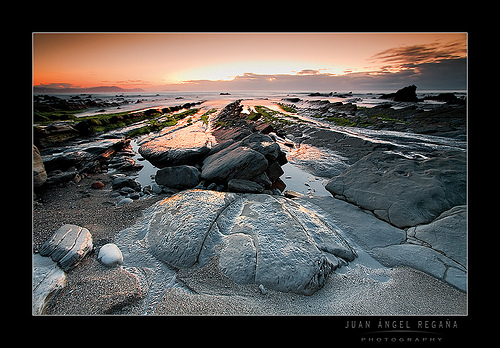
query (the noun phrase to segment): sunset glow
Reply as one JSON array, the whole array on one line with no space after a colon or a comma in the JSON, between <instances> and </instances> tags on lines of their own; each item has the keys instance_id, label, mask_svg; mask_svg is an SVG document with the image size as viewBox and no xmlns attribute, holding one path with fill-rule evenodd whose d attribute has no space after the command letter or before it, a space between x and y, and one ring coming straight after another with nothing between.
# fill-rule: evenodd
<instances>
[{"instance_id":1,"label":"sunset glow","mask_svg":"<svg viewBox=\"0 0 500 348\"><path fill-rule=\"evenodd\" d=\"M402 78L403 74L421 77L439 64L446 68L453 63L460 66L460 82L456 68L450 68L446 76L437 79L449 78L450 87L465 87L465 59L467 55L467 35L463 33L271 33L108 33L87 34L72 33L67 34L33 33L33 85L58 88L102 86L115 86L123 88L141 88L147 90L160 90L192 87L218 89L223 81L226 88L246 88L242 81L253 82L251 88L259 88L261 82L281 82L291 88L298 88L306 81L312 85L313 80L323 87L358 78L365 84L365 79L379 77L381 82Z\"/></svg>"}]
</instances>

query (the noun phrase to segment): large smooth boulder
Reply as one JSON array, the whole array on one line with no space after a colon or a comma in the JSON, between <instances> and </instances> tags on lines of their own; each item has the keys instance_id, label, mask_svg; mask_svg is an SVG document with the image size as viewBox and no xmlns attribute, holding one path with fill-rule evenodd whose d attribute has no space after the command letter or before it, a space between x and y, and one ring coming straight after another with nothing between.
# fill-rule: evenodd
<instances>
[{"instance_id":1,"label":"large smooth boulder","mask_svg":"<svg viewBox=\"0 0 500 348\"><path fill-rule=\"evenodd\" d=\"M346 261L352 261L357 255L343 238L340 230L323 222L319 217L299 204L288 199L264 194L240 194L198 190L190 190L177 194L157 204L149 217L150 221L145 239L152 254L162 261L176 268L189 268L197 264L202 268L211 260L218 260L220 270L239 284L251 283L262 284L267 288L310 295L323 286L329 274Z\"/></svg>"},{"instance_id":2,"label":"large smooth boulder","mask_svg":"<svg viewBox=\"0 0 500 348\"><path fill-rule=\"evenodd\" d=\"M201 178L212 182L224 183L234 179L251 179L264 173L268 166L268 160L260 153L247 147L241 146L231 146L205 159L202 169ZM238 143L234 145L240 145Z\"/></svg>"},{"instance_id":3,"label":"large smooth boulder","mask_svg":"<svg viewBox=\"0 0 500 348\"><path fill-rule=\"evenodd\" d=\"M144 141L141 145L138 151L142 156L156 166L161 168L167 166L190 165L194 164L202 160L210 150L210 147L213 140L211 135L204 130L201 126L193 125L192 126L180 128L154 137L149 140Z\"/></svg>"},{"instance_id":4,"label":"large smooth boulder","mask_svg":"<svg viewBox=\"0 0 500 348\"><path fill-rule=\"evenodd\" d=\"M50 256L54 262L56 262L63 271L68 271L81 261L88 252L93 249L93 245L92 236L88 229L77 226L78 225L65 224L58 229L42 246L39 251L40 256Z\"/></svg>"},{"instance_id":5,"label":"large smooth boulder","mask_svg":"<svg viewBox=\"0 0 500 348\"><path fill-rule=\"evenodd\" d=\"M426 154L425 158L412 159L393 152L384 152L378 151L365 156L347 169L340 175L335 177L326 185L326 189L334 195L339 195L344 199L361 207L372 211L380 218L402 228L430 222L440 214L454 206L466 204L466 155L464 151L436 151Z\"/></svg>"}]
</instances>

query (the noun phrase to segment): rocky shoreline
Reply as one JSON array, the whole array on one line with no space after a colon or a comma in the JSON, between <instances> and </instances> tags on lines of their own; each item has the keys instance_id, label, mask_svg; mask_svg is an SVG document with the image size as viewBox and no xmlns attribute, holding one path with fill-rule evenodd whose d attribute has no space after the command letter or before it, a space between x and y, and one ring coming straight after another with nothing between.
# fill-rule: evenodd
<instances>
[{"instance_id":1,"label":"rocky shoreline","mask_svg":"<svg viewBox=\"0 0 500 348\"><path fill-rule=\"evenodd\" d=\"M420 114L431 115L428 126L437 123L438 135L452 135L447 138L418 135L411 127L413 121L405 121L405 133L384 132L365 125L364 130L343 125L341 119L382 120L369 116L375 108L359 110L349 102L337 104L297 99L272 102L236 100L215 111L208 102L173 125L142 136L138 142L140 155L158 167L153 184L142 186L136 178L143 165L132 158L138 155L132 148L127 133L144 125L145 120L99 134L65 140L33 151L35 198L33 212L33 244L37 299L34 314L359 314L463 314L466 310L467 271L466 246L466 147L458 134L466 130L459 111L448 114L443 105L427 112L408 107L400 109L400 120L417 120ZM282 166L289 161L330 180L325 188L332 193L332 197L310 197L286 192ZM56 247L55 240L71 237L61 231L63 225L88 230L92 243L78 249L80 232L70 241L76 256L61 251L69 261L58 266L48 261ZM370 294L374 291L393 300L384 305L377 304ZM416 284L426 287L426 299L412 296ZM446 119L449 126L438 126ZM343 294L332 297L332 291Z\"/></svg>"}]
</instances>

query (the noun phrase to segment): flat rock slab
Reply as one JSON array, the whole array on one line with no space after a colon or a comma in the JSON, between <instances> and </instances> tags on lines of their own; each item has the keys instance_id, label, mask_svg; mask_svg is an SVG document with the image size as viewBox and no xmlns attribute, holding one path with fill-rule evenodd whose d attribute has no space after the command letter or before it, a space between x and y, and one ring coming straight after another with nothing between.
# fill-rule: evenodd
<instances>
[{"instance_id":1,"label":"flat rock slab","mask_svg":"<svg viewBox=\"0 0 500 348\"><path fill-rule=\"evenodd\" d=\"M429 274L454 286L461 290L465 291L467 287L467 272L465 268L456 262L431 248L421 245L405 244L393 245L382 248L375 248L374 250L377 256L377 260L387 267L402 266L408 266Z\"/></svg>"},{"instance_id":2,"label":"flat rock slab","mask_svg":"<svg viewBox=\"0 0 500 348\"><path fill-rule=\"evenodd\" d=\"M56 292L63 288L66 283L66 274L58 267L56 262L52 261L50 257L44 257L34 253L33 258L33 279L32 290L33 288L32 314L37 315L44 314L48 299Z\"/></svg>"},{"instance_id":3,"label":"flat rock slab","mask_svg":"<svg viewBox=\"0 0 500 348\"><path fill-rule=\"evenodd\" d=\"M430 224L421 225L408 229L408 235L414 238L418 241L425 243L434 249L440 252L464 266L467 264L467 207L464 205L453 208L443 213Z\"/></svg>"},{"instance_id":4,"label":"flat rock slab","mask_svg":"<svg viewBox=\"0 0 500 348\"><path fill-rule=\"evenodd\" d=\"M65 271L66 271L74 267L93 247L92 237L88 229L77 226L75 225L67 224L60 227L52 236L52 237L43 244L39 251L41 256L49 256Z\"/></svg>"},{"instance_id":5,"label":"flat rock slab","mask_svg":"<svg viewBox=\"0 0 500 348\"><path fill-rule=\"evenodd\" d=\"M372 214L356 206L332 197L305 197L294 199L299 203L325 220L330 220L344 232L345 236L368 252L374 248L404 243L406 238L406 234L404 230L395 227L377 218Z\"/></svg>"},{"instance_id":6,"label":"flat rock slab","mask_svg":"<svg viewBox=\"0 0 500 348\"><path fill-rule=\"evenodd\" d=\"M361 207L372 211L380 218L400 228L409 227L430 222L445 211L456 205L462 205L466 203L466 153L462 151L435 151L428 154L426 158L411 159L392 152L374 152L364 157L347 169L340 175L335 177L326 185L326 189L335 195L341 196L348 201Z\"/></svg>"},{"instance_id":7,"label":"flat rock slab","mask_svg":"<svg viewBox=\"0 0 500 348\"><path fill-rule=\"evenodd\" d=\"M239 284L262 284L266 288L309 295L321 288L331 272L346 261L352 261L357 255L343 238L340 231L325 223L310 211L289 199L262 194L240 194L198 190L192 190L180 193L157 204L150 216L150 224L145 238L152 254L161 260L176 268L189 268L197 264L202 267L214 258L218 259L218 265L222 272Z\"/></svg>"},{"instance_id":8,"label":"flat rock slab","mask_svg":"<svg viewBox=\"0 0 500 348\"><path fill-rule=\"evenodd\" d=\"M431 275L450 284L463 291L467 289L467 277L466 260L467 248L466 239L467 235L466 226L466 206L457 206L443 213L430 224L420 225L415 228L409 228L407 232L377 218L372 214L358 207L341 200L330 197L318 197L306 198L302 197L295 200L324 220L333 223L341 229L348 240L365 251L376 260L388 267L395 267L408 266Z\"/></svg>"}]
</instances>

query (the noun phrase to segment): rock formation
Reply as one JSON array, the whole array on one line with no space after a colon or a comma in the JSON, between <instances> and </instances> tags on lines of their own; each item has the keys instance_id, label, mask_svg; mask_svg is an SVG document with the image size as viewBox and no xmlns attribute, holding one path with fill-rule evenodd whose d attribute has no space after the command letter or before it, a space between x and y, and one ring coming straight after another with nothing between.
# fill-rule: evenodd
<instances>
[{"instance_id":1,"label":"rock formation","mask_svg":"<svg viewBox=\"0 0 500 348\"><path fill-rule=\"evenodd\" d=\"M462 151L448 150L450 151L435 151L428 154L426 158L411 159L395 153L377 151L364 157L347 169L340 175L335 177L326 185L326 189L335 195L361 207L372 211L380 218L398 227L408 227L431 222L440 214L456 205L462 205L466 203L466 154Z\"/></svg>"},{"instance_id":2,"label":"rock formation","mask_svg":"<svg viewBox=\"0 0 500 348\"><path fill-rule=\"evenodd\" d=\"M415 85L411 85L398 90L396 93L384 94L379 98L382 99L390 99L394 101L401 102L417 102L418 100L417 96L416 95L416 91L417 87Z\"/></svg>"},{"instance_id":3,"label":"rock formation","mask_svg":"<svg viewBox=\"0 0 500 348\"><path fill-rule=\"evenodd\" d=\"M46 182L47 178L47 174L38 148L34 145L33 146L33 172L34 188L38 187L42 185Z\"/></svg>"},{"instance_id":4,"label":"rock formation","mask_svg":"<svg viewBox=\"0 0 500 348\"><path fill-rule=\"evenodd\" d=\"M357 255L343 238L338 230L326 224L314 214L297 203L285 198L263 194L258 195L226 193L203 190L185 191L166 199L155 206L145 238L152 254L162 261L176 268L188 268L198 264L201 268L213 258L218 259L219 268L238 284L256 283L275 290L288 291L309 295L321 288L329 274L347 261L352 261Z\"/></svg>"},{"instance_id":5,"label":"rock formation","mask_svg":"<svg viewBox=\"0 0 500 348\"><path fill-rule=\"evenodd\" d=\"M93 247L92 236L87 229L75 225L67 224L60 227L52 236L52 237L43 244L39 251L40 256L50 256L54 262L57 262L58 266L65 271L67 271L74 267Z\"/></svg>"}]
</instances>

